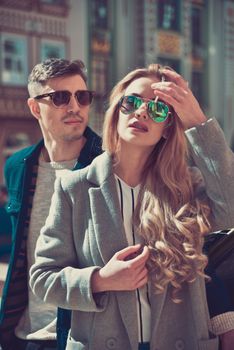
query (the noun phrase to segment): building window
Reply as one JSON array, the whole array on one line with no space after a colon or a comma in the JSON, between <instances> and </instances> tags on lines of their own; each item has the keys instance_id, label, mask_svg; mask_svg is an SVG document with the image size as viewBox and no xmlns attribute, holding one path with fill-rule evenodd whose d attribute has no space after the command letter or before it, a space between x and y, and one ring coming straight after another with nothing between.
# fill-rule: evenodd
<instances>
[{"instance_id":1,"label":"building window","mask_svg":"<svg viewBox=\"0 0 234 350\"><path fill-rule=\"evenodd\" d=\"M232 136L230 145L233 152L234 152L234 133Z\"/></svg>"},{"instance_id":2,"label":"building window","mask_svg":"<svg viewBox=\"0 0 234 350\"><path fill-rule=\"evenodd\" d=\"M200 46L202 43L202 39L201 41L202 35L202 9L198 7L194 7L193 5L192 10L191 16L192 24L192 44Z\"/></svg>"},{"instance_id":3,"label":"building window","mask_svg":"<svg viewBox=\"0 0 234 350\"><path fill-rule=\"evenodd\" d=\"M158 2L158 27L161 29L167 30L180 31L180 0L161 0L159 1Z\"/></svg>"},{"instance_id":4,"label":"building window","mask_svg":"<svg viewBox=\"0 0 234 350\"><path fill-rule=\"evenodd\" d=\"M162 65L164 66L168 66L175 70L176 72L180 73L181 71L181 64L179 59L174 59L163 57L158 57L157 62Z\"/></svg>"},{"instance_id":5,"label":"building window","mask_svg":"<svg viewBox=\"0 0 234 350\"><path fill-rule=\"evenodd\" d=\"M112 33L110 29L113 18L111 14L112 13L113 1L107 0L89 0L89 31L90 41L89 52L90 56L89 67L90 74L89 75L89 81L91 89L95 91L96 95L90 111L91 115L90 122L91 126L97 133L101 133L102 129L104 112L105 112L106 100L106 95L110 89L110 83L112 75Z\"/></svg>"},{"instance_id":6,"label":"building window","mask_svg":"<svg viewBox=\"0 0 234 350\"><path fill-rule=\"evenodd\" d=\"M27 84L28 69L27 56L27 41L25 37L17 35L9 34L1 34L1 51L0 55L1 63L1 80L3 84L14 85L18 85L23 86Z\"/></svg>"},{"instance_id":7,"label":"building window","mask_svg":"<svg viewBox=\"0 0 234 350\"><path fill-rule=\"evenodd\" d=\"M108 78L108 62L104 59L101 56L100 58L96 57L91 62L91 83L92 89L98 93L99 94L103 94L107 93L108 89L107 76Z\"/></svg>"},{"instance_id":8,"label":"building window","mask_svg":"<svg viewBox=\"0 0 234 350\"><path fill-rule=\"evenodd\" d=\"M207 9L205 1L193 0L191 10L191 34L192 54L191 59L192 67L192 77L191 75L192 90L195 96L198 100L203 109L208 105L207 100L206 92L207 76L206 65L207 67L207 56L206 51L208 46L207 43L207 29L205 24L205 20L207 12Z\"/></svg>"},{"instance_id":9,"label":"building window","mask_svg":"<svg viewBox=\"0 0 234 350\"><path fill-rule=\"evenodd\" d=\"M52 5L63 5L64 0L40 0L42 3Z\"/></svg>"},{"instance_id":10,"label":"building window","mask_svg":"<svg viewBox=\"0 0 234 350\"><path fill-rule=\"evenodd\" d=\"M31 141L28 134L27 134L23 132L17 132L10 135L8 136L6 140L4 149L3 150L3 154L6 160L9 156L10 156L17 151L30 145L31 145Z\"/></svg>"},{"instance_id":11,"label":"building window","mask_svg":"<svg viewBox=\"0 0 234 350\"><path fill-rule=\"evenodd\" d=\"M192 74L192 90L194 95L197 99L201 106L204 106L204 98L203 81L203 74L204 73L200 72L193 71Z\"/></svg>"},{"instance_id":12,"label":"building window","mask_svg":"<svg viewBox=\"0 0 234 350\"><path fill-rule=\"evenodd\" d=\"M16 148L14 147L21 148L26 147L31 144L30 143L30 142L28 134L22 132L18 132L11 135L9 135L6 141L6 147L9 148Z\"/></svg>"},{"instance_id":13,"label":"building window","mask_svg":"<svg viewBox=\"0 0 234 350\"><path fill-rule=\"evenodd\" d=\"M91 2L92 22L92 27L99 29L108 29L108 0L104 0L94 1L92 0Z\"/></svg>"},{"instance_id":14,"label":"building window","mask_svg":"<svg viewBox=\"0 0 234 350\"><path fill-rule=\"evenodd\" d=\"M42 39L41 44L41 52L40 57L41 55L41 60L44 60L48 58L65 58L66 54L65 43L57 41L51 40L46 40Z\"/></svg>"}]
</instances>

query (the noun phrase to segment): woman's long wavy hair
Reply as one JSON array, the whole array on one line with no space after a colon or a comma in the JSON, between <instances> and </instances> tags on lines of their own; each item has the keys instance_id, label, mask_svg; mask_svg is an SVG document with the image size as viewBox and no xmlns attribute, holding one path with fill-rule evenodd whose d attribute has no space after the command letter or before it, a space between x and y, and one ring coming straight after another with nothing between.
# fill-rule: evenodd
<instances>
[{"instance_id":1,"label":"woman's long wavy hair","mask_svg":"<svg viewBox=\"0 0 234 350\"><path fill-rule=\"evenodd\" d=\"M196 198L195 194L196 182L188 165L188 151L183 126L175 112L171 109L173 121L167 127L167 138L162 137L155 146L145 165L142 175L142 185L135 214L134 221L137 231L144 239L145 243L149 246L151 254L148 263L151 279L155 287L156 293L162 293L168 285L171 289L173 302L180 302L179 290L184 282L193 282L198 275L204 276L204 269L207 263L207 258L202 252L203 238L209 229L209 208L207 204ZM151 64L146 68L134 70L125 76L113 89L110 98L110 104L105 116L103 132L103 148L114 157L118 159L119 145L119 137L117 129L119 114L118 102L131 82L142 77L154 77L158 80L162 80L162 67L157 64Z\"/></svg>"}]
</instances>

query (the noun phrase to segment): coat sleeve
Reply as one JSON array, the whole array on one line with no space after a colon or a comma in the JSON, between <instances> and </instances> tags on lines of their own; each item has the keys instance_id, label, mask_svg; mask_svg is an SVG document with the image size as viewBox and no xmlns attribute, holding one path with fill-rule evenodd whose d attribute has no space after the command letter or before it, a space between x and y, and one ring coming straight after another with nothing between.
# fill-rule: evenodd
<instances>
[{"instance_id":1,"label":"coat sleeve","mask_svg":"<svg viewBox=\"0 0 234 350\"><path fill-rule=\"evenodd\" d=\"M202 192L208 199L208 203L211 209L211 222L212 230L215 231L234 227L234 155L233 153L227 144L225 137L218 123L215 119L209 119L207 122L185 131L186 136L190 146L192 158L195 164L201 172L204 181L199 190L200 196Z\"/></svg>"},{"instance_id":2,"label":"coat sleeve","mask_svg":"<svg viewBox=\"0 0 234 350\"><path fill-rule=\"evenodd\" d=\"M102 305L96 305L91 288L91 277L94 271L100 268L97 266L92 266L84 268L79 268L79 263L73 239L72 218L72 202L70 196L62 189L62 181L59 177L55 182L55 191L52 197L50 210L44 226L41 231L37 243L35 253L35 261L30 270L30 285L34 293L39 297L46 302L62 308L76 310L92 312L103 311ZM79 196L79 192L75 195Z\"/></svg>"}]
</instances>

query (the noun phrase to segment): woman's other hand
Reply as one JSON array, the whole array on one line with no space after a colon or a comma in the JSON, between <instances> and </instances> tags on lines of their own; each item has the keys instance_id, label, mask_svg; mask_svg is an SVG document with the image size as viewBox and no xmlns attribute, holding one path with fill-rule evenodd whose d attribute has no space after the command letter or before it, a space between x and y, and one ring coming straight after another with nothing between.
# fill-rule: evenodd
<instances>
[{"instance_id":1,"label":"woman's other hand","mask_svg":"<svg viewBox=\"0 0 234 350\"><path fill-rule=\"evenodd\" d=\"M143 286L147 283L148 279L148 271L145 265L147 260L149 256L149 249L145 246L142 251L140 246L142 245L138 244L133 246L129 246L115 253L113 257L110 260L104 267L97 271L95 271L92 277L92 289L93 293L113 290L118 291L126 291L135 290ZM134 256L134 254L137 256L130 259L127 258Z\"/></svg>"}]
</instances>

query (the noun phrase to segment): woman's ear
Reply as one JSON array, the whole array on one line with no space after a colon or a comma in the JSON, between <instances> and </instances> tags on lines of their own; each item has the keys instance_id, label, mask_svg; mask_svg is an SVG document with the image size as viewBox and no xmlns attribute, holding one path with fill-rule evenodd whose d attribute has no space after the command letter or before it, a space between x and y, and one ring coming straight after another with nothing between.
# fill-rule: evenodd
<instances>
[{"instance_id":1,"label":"woman's ear","mask_svg":"<svg viewBox=\"0 0 234 350\"><path fill-rule=\"evenodd\" d=\"M32 114L36 119L40 119L40 107L38 102L33 98L28 98L27 103Z\"/></svg>"},{"instance_id":2,"label":"woman's ear","mask_svg":"<svg viewBox=\"0 0 234 350\"><path fill-rule=\"evenodd\" d=\"M167 126L165 126L162 136L165 140L166 139L168 138L168 133L169 135L168 130Z\"/></svg>"}]
</instances>

